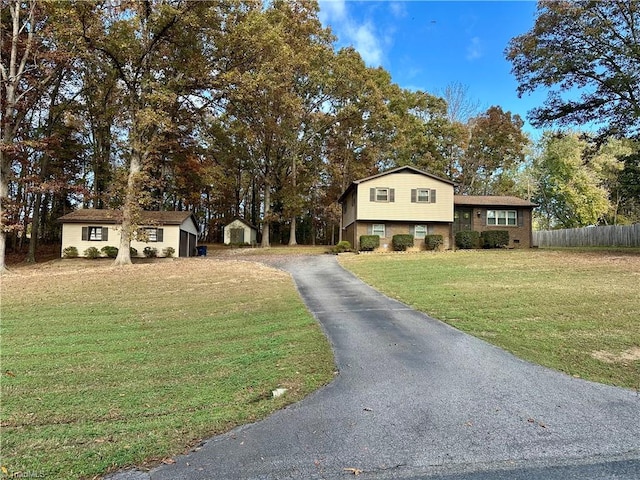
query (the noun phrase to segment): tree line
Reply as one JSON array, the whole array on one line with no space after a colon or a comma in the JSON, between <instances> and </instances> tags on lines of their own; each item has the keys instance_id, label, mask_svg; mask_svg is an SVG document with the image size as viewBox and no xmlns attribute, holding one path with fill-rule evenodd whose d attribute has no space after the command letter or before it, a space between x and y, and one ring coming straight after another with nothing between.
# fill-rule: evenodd
<instances>
[{"instance_id":1,"label":"tree line","mask_svg":"<svg viewBox=\"0 0 640 480\"><path fill-rule=\"evenodd\" d=\"M340 212L336 200L352 181L395 166L411 165L456 182L458 194L514 194L544 200L555 187L543 169L561 168L547 159L552 143L567 142L571 135L546 136L538 157L533 154L520 117L495 105L482 112L458 83L438 95L400 88L384 69L367 67L354 48L335 49L333 33L321 25L315 0L263 1L111 0L91 2L49 2L41 0L2 0L1 22L2 130L0 149L0 191L1 203L0 267L4 267L4 249L28 248L28 261L34 261L38 242L56 242L61 235L57 218L77 207L118 208L123 214L118 264L130 263L128 246L141 210L192 210L200 221L203 242L220 241L223 225L238 215L261 227L263 247L275 243L333 243L339 238ZM607 204L627 210L598 215L596 221L619 222L637 218L638 205L631 202L624 178L637 178L637 145L630 140L601 151L609 142L579 140L580 168L588 167ZM515 68L526 54L515 38L510 50ZM561 215L548 208L544 218Z\"/></svg>"}]
</instances>

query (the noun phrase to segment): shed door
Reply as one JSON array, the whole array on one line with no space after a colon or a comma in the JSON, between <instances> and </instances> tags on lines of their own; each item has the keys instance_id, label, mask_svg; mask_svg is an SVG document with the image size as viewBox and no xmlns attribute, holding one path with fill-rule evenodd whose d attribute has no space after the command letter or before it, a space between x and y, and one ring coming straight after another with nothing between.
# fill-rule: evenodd
<instances>
[{"instance_id":1,"label":"shed door","mask_svg":"<svg viewBox=\"0 0 640 480\"><path fill-rule=\"evenodd\" d=\"M186 257L190 256L189 253L189 234L188 232L184 230L180 230L179 253L179 257Z\"/></svg>"},{"instance_id":2,"label":"shed door","mask_svg":"<svg viewBox=\"0 0 640 480\"><path fill-rule=\"evenodd\" d=\"M244 237L244 229L242 228L231 228L230 231L230 243L235 244L242 244L245 242Z\"/></svg>"}]
</instances>

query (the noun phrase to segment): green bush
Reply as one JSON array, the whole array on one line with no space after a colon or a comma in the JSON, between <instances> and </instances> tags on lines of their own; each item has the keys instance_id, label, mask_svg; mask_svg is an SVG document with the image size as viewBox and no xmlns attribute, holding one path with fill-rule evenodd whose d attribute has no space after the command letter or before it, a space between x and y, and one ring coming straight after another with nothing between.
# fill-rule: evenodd
<instances>
[{"instance_id":1,"label":"green bush","mask_svg":"<svg viewBox=\"0 0 640 480\"><path fill-rule=\"evenodd\" d=\"M145 257L149 258L153 258L157 257L158 252L157 248L153 247L146 247L143 249L143 253Z\"/></svg>"},{"instance_id":2,"label":"green bush","mask_svg":"<svg viewBox=\"0 0 640 480\"><path fill-rule=\"evenodd\" d=\"M426 235L425 238L425 244L427 249L430 250L435 250L439 248L444 242L443 236L438 234L433 234L431 235Z\"/></svg>"},{"instance_id":3,"label":"green bush","mask_svg":"<svg viewBox=\"0 0 640 480\"><path fill-rule=\"evenodd\" d=\"M392 237L392 246L394 251L406 251L410 247L414 247L414 236L410 234L397 234Z\"/></svg>"},{"instance_id":4,"label":"green bush","mask_svg":"<svg viewBox=\"0 0 640 480\"><path fill-rule=\"evenodd\" d=\"M138 252L136 248L132 247L130 247L130 256L132 257L136 257L138 256Z\"/></svg>"},{"instance_id":5,"label":"green bush","mask_svg":"<svg viewBox=\"0 0 640 480\"><path fill-rule=\"evenodd\" d=\"M63 251L63 258L77 258L79 254L77 248L73 246L72 246L65 248Z\"/></svg>"},{"instance_id":6,"label":"green bush","mask_svg":"<svg viewBox=\"0 0 640 480\"><path fill-rule=\"evenodd\" d=\"M116 258L118 253L118 248L113 246L103 246L101 250L107 257L112 258Z\"/></svg>"},{"instance_id":7,"label":"green bush","mask_svg":"<svg viewBox=\"0 0 640 480\"><path fill-rule=\"evenodd\" d=\"M483 248L503 248L509 245L509 232L506 230L493 230L482 232L481 237L481 243Z\"/></svg>"},{"instance_id":8,"label":"green bush","mask_svg":"<svg viewBox=\"0 0 640 480\"><path fill-rule=\"evenodd\" d=\"M380 246L380 239L379 235L362 235L359 240L360 246L360 251L372 251Z\"/></svg>"},{"instance_id":9,"label":"green bush","mask_svg":"<svg viewBox=\"0 0 640 480\"><path fill-rule=\"evenodd\" d=\"M340 241L339 243L331 248L331 252L337 254L339 253L350 252L353 250L349 241Z\"/></svg>"},{"instance_id":10,"label":"green bush","mask_svg":"<svg viewBox=\"0 0 640 480\"><path fill-rule=\"evenodd\" d=\"M461 231L456 233L455 238L455 242L457 247L461 249L467 249L478 248L480 239L480 233L476 231Z\"/></svg>"},{"instance_id":11,"label":"green bush","mask_svg":"<svg viewBox=\"0 0 640 480\"><path fill-rule=\"evenodd\" d=\"M92 259L96 259L100 257L100 251L95 247L88 247L84 252L84 257Z\"/></svg>"},{"instance_id":12,"label":"green bush","mask_svg":"<svg viewBox=\"0 0 640 480\"><path fill-rule=\"evenodd\" d=\"M175 249L174 248L170 246L163 249L163 255L166 257L173 257L175 253Z\"/></svg>"}]
</instances>

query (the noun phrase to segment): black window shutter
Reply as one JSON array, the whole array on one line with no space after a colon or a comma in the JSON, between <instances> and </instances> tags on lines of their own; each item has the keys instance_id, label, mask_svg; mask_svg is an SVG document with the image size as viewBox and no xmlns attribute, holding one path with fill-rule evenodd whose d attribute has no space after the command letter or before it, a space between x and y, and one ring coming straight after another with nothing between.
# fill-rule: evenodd
<instances>
[{"instance_id":1,"label":"black window shutter","mask_svg":"<svg viewBox=\"0 0 640 480\"><path fill-rule=\"evenodd\" d=\"M102 233L101 240L103 241L107 241L108 239L108 227L103 227L102 229Z\"/></svg>"},{"instance_id":2,"label":"black window shutter","mask_svg":"<svg viewBox=\"0 0 640 480\"><path fill-rule=\"evenodd\" d=\"M517 219L518 225L518 227L522 228L523 226L523 214L524 210L516 210Z\"/></svg>"},{"instance_id":3,"label":"black window shutter","mask_svg":"<svg viewBox=\"0 0 640 480\"><path fill-rule=\"evenodd\" d=\"M368 235L372 235L372 233L373 229L372 224L368 224L367 227L367 233Z\"/></svg>"},{"instance_id":4,"label":"black window shutter","mask_svg":"<svg viewBox=\"0 0 640 480\"><path fill-rule=\"evenodd\" d=\"M487 225L487 211L486 209L482 209L481 212L481 221L482 225ZM497 223L497 219L496 217L496 221Z\"/></svg>"},{"instance_id":5,"label":"black window shutter","mask_svg":"<svg viewBox=\"0 0 640 480\"><path fill-rule=\"evenodd\" d=\"M395 202L395 189L391 188L389 190L389 202Z\"/></svg>"},{"instance_id":6,"label":"black window shutter","mask_svg":"<svg viewBox=\"0 0 640 480\"><path fill-rule=\"evenodd\" d=\"M376 201L376 189L374 188L370 188L370 201L372 202Z\"/></svg>"},{"instance_id":7,"label":"black window shutter","mask_svg":"<svg viewBox=\"0 0 640 480\"><path fill-rule=\"evenodd\" d=\"M436 191L435 189L431 189L430 194L430 203L436 203Z\"/></svg>"},{"instance_id":8,"label":"black window shutter","mask_svg":"<svg viewBox=\"0 0 640 480\"><path fill-rule=\"evenodd\" d=\"M163 242L163 228L158 228L156 231L156 238L157 242Z\"/></svg>"},{"instance_id":9,"label":"black window shutter","mask_svg":"<svg viewBox=\"0 0 640 480\"><path fill-rule=\"evenodd\" d=\"M411 201L412 203L416 203L417 199L417 189L411 189Z\"/></svg>"},{"instance_id":10,"label":"black window shutter","mask_svg":"<svg viewBox=\"0 0 640 480\"><path fill-rule=\"evenodd\" d=\"M82 239L83 241L87 241L88 239L88 227L82 227Z\"/></svg>"}]
</instances>

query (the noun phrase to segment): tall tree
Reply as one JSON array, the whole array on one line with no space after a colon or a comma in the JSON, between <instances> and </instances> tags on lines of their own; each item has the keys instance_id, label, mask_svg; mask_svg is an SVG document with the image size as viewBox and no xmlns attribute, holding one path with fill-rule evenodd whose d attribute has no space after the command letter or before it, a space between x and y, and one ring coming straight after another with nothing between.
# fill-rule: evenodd
<instances>
[{"instance_id":1,"label":"tall tree","mask_svg":"<svg viewBox=\"0 0 640 480\"><path fill-rule=\"evenodd\" d=\"M457 179L459 192L469 194L492 194L498 185L504 194L504 173L522 164L529 140L522 130L523 122L519 116L503 111L501 107L492 106L483 114L470 120L468 126L470 130L470 141L459 166Z\"/></svg>"},{"instance_id":2,"label":"tall tree","mask_svg":"<svg viewBox=\"0 0 640 480\"><path fill-rule=\"evenodd\" d=\"M149 174L161 157L161 149L167 132L175 128L170 111L179 98L204 87L211 72L211 64L206 56L203 45L207 35L207 28L213 29L220 24L216 3L206 2L138 0L111 5L105 4L80 3L75 6L81 37L90 51L114 68L124 89L124 105L128 114L128 177L122 212L121 236L116 265L130 264L130 243L137 229L137 214L147 200ZM191 29L197 29L200 35L190 35Z\"/></svg>"},{"instance_id":3,"label":"tall tree","mask_svg":"<svg viewBox=\"0 0 640 480\"><path fill-rule=\"evenodd\" d=\"M638 46L640 35L640 2L633 0L620 0L602 1L582 0L568 1L544 0L539 2L535 26L528 32L511 40L505 54L512 63L512 71L519 83L518 94L522 95L542 87L550 89L544 106L531 110L529 117L535 126L594 124L598 126L601 139L612 136L640 136L640 50Z\"/></svg>"},{"instance_id":4,"label":"tall tree","mask_svg":"<svg viewBox=\"0 0 640 480\"><path fill-rule=\"evenodd\" d=\"M3 108L0 123L1 136L0 141L0 273L5 271L6 234L14 225L8 224L9 185L18 148L18 131L25 126L25 122L60 71L67 64L73 53L64 50L55 40L56 34L65 28L63 15L58 14L60 9L65 7L52 2L46 3L35 0L3 0L0 15L1 27L0 60L1 96Z\"/></svg>"},{"instance_id":5,"label":"tall tree","mask_svg":"<svg viewBox=\"0 0 640 480\"><path fill-rule=\"evenodd\" d=\"M576 134L558 135L546 132L541 141L541 154L534 159L532 171L537 184L533 201L539 205L540 223L543 228L573 228L597 224L599 220L610 208L607 191L602 187L598 174L586 161L589 144Z\"/></svg>"}]
</instances>

